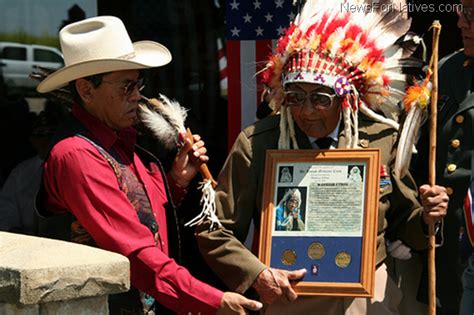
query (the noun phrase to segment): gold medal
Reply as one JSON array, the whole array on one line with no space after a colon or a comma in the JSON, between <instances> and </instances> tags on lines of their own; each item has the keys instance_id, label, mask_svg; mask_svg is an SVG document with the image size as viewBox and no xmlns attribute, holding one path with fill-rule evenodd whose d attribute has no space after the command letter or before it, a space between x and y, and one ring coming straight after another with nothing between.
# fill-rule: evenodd
<instances>
[{"instance_id":1,"label":"gold medal","mask_svg":"<svg viewBox=\"0 0 474 315\"><path fill-rule=\"evenodd\" d=\"M310 244L307 251L308 257L314 260L316 260L321 259L325 254L325 249L323 244L319 242L314 242Z\"/></svg>"},{"instance_id":2,"label":"gold medal","mask_svg":"<svg viewBox=\"0 0 474 315\"><path fill-rule=\"evenodd\" d=\"M282 253L281 260L284 265L288 265L289 266L295 264L297 256L295 251L290 249L287 249Z\"/></svg>"},{"instance_id":3,"label":"gold medal","mask_svg":"<svg viewBox=\"0 0 474 315\"><path fill-rule=\"evenodd\" d=\"M348 267L351 261L351 255L348 253L344 251L340 252L336 255L335 260L336 265L341 268L345 268Z\"/></svg>"}]
</instances>

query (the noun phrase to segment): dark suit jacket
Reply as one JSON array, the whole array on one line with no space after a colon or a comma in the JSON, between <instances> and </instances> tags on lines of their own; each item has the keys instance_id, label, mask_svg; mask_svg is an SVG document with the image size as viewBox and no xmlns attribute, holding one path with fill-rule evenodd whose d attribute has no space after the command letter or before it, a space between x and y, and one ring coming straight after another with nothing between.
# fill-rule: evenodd
<instances>
[{"instance_id":1,"label":"dark suit jacket","mask_svg":"<svg viewBox=\"0 0 474 315\"><path fill-rule=\"evenodd\" d=\"M459 234L463 221L462 205L471 181L473 146L474 148L474 95L473 90L474 60L467 59L461 50L440 61L439 76L439 91L437 134L436 174L436 184L447 187L449 198L448 212L443 225L443 245L437 248L436 252L437 284L437 294L444 309L458 313L461 294L461 275L462 269L459 256ZM426 126L423 132L419 145L420 156L415 165L415 170L425 170L422 174L416 174L416 178L426 182L427 176L429 134Z\"/></svg>"}]
</instances>

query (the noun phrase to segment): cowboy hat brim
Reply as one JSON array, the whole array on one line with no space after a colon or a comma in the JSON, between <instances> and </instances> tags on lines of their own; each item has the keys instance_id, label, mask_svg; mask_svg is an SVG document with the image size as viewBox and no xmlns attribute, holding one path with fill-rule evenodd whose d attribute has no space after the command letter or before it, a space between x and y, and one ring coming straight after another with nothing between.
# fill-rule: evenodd
<instances>
[{"instance_id":1,"label":"cowboy hat brim","mask_svg":"<svg viewBox=\"0 0 474 315\"><path fill-rule=\"evenodd\" d=\"M71 81L97 74L125 70L144 69L162 66L168 64L172 58L168 49L164 46L156 42L150 41L140 41L133 43L135 52L133 56L125 56L121 58L108 59L98 59L81 62L64 67L54 72L44 79L37 87L37 91L41 93L46 93L62 87L66 85Z\"/></svg>"}]
</instances>

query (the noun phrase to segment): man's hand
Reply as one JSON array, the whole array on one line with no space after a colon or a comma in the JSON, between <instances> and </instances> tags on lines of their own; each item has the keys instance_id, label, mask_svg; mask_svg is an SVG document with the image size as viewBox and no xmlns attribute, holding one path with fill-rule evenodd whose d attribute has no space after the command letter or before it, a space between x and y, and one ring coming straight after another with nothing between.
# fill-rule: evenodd
<instances>
[{"instance_id":1,"label":"man's hand","mask_svg":"<svg viewBox=\"0 0 474 315\"><path fill-rule=\"evenodd\" d=\"M271 304L278 301L284 303L288 303L296 299L297 295L293 288L294 285L303 278L306 273L306 269L291 271L269 268L261 272L258 276L253 285L253 287L259 295L262 302L266 304Z\"/></svg>"},{"instance_id":2,"label":"man's hand","mask_svg":"<svg viewBox=\"0 0 474 315\"><path fill-rule=\"evenodd\" d=\"M426 224L434 223L439 221L446 216L447 212L449 198L446 192L446 188L441 186L422 185L419 189L420 193L421 202L424 208L423 215L423 219Z\"/></svg>"},{"instance_id":3,"label":"man's hand","mask_svg":"<svg viewBox=\"0 0 474 315\"><path fill-rule=\"evenodd\" d=\"M241 295L237 293L229 292L225 292L221 301L220 306L216 314L219 315L248 314L247 310L256 311L260 310L262 307L262 303L252 300L248 299Z\"/></svg>"},{"instance_id":4,"label":"man's hand","mask_svg":"<svg viewBox=\"0 0 474 315\"><path fill-rule=\"evenodd\" d=\"M194 144L192 144L191 140L186 137L186 133L180 134L180 139L184 142L177 154L172 166L171 174L176 184L183 188L187 187L199 170L199 163L207 163L209 159L206 154L207 150L204 145L204 144L199 135L193 135Z\"/></svg>"}]
</instances>

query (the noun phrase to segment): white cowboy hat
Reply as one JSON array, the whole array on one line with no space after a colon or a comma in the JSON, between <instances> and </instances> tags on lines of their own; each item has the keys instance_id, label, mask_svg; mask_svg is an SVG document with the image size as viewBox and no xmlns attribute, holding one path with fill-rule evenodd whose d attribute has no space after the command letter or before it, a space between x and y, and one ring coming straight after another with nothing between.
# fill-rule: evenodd
<instances>
[{"instance_id":1,"label":"white cowboy hat","mask_svg":"<svg viewBox=\"0 0 474 315\"><path fill-rule=\"evenodd\" d=\"M153 41L140 41L132 43L123 23L119 18L111 16L100 16L80 21L66 26L60 31L59 36L62 51L64 56L65 66L46 77L37 87L37 92L46 93L64 86L71 81L96 74L114 71L149 68L163 66L171 61L171 54L165 46Z\"/></svg>"}]
</instances>

